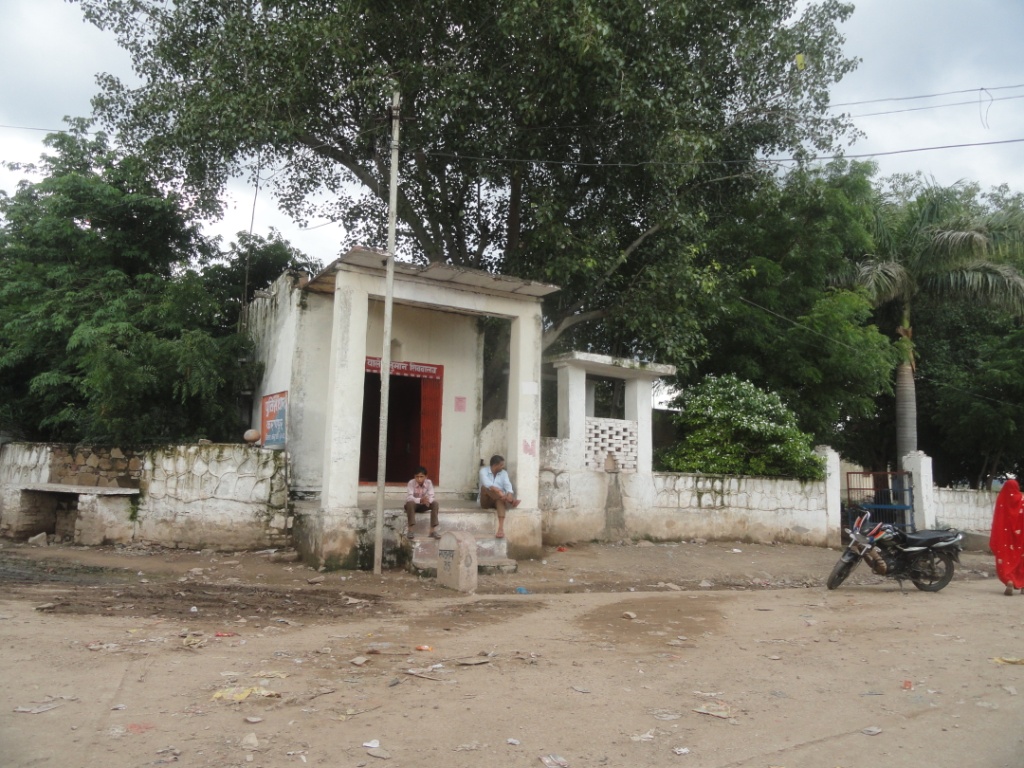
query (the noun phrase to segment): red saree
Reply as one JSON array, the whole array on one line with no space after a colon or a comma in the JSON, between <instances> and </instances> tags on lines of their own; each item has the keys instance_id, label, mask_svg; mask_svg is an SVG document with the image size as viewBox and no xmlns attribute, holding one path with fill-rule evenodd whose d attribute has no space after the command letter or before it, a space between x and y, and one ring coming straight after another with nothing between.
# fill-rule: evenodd
<instances>
[{"instance_id":1,"label":"red saree","mask_svg":"<svg viewBox=\"0 0 1024 768\"><path fill-rule=\"evenodd\" d=\"M1017 480L1011 479L1005 483L996 500L989 545L996 559L996 569L999 580L1003 583L1018 589L1024 588L1024 502Z\"/></svg>"}]
</instances>

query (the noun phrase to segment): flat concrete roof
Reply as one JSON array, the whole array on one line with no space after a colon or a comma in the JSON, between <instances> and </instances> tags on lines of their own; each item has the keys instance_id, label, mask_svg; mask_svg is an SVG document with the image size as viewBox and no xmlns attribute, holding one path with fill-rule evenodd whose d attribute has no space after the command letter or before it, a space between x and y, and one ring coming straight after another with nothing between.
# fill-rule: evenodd
<instances>
[{"instance_id":1,"label":"flat concrete roof","mask_svg":"<svg viewBox=\"0 0 1024 768\"><path fill-rule=\"evenodd\" d=\"M423 267L396 260L394 265L396 278L403 276L413 276L430 280L437 283L450 284L459 288L512 296L539 298L560 290L558 286L439 263L434 263ZM337 271L344 264L382 272L387 269L387 254L362 247L356 247L326 267L305 286L306 290L326 294L334 292Z\"/></svg>"},{"instance_id":2,"label":"flat concrete roof","mask_svg":"<svg viewBox=\"0 0 1024 768\"><path fill-rule=\"evenodd\" d=\"M555 368L571 366L584 369L588 374L619 379L653 379L674 375L677 367L667 364L648 363L596 354L576 351L547 358L543 362L553 364Z\"/></svg>"}]
</instances>

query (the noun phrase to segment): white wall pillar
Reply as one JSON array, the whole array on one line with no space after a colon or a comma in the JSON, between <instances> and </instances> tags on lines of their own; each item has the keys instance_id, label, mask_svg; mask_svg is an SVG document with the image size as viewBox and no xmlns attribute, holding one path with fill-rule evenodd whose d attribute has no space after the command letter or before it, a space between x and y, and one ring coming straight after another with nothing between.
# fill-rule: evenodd
<instances>
[{"instance_id":1,"label":"white wall pillar","mask_svg":"<svg viewBox=\"0 0 1024 768\"><path fill-rule=\"evenodd\" d=\"M585 458L586 428L588 393L586 371L578 366L564 365L556 365L558 389L558 438L566 440L564 456L569 469L584 469Z\"/></svg>"},{"instance_id":2,"label":"white wall pillar","mask_svg":"<svg viewBox=\"0 0 1024 768\"><path fill-rule=\"evenodd\" d=\"M325 442L323 480L321 506L327 510L356 507L358 503L358 482L367 332L368 293L339 279L335 294L328 389L327 433Z\"/></svg>"},{"instance_id":3,"label":"white wall pillar","mask_svg":"<svg viewBox=\"0 0 1024 768\"><path fill-rule=\"evenodd\" d=\"M624 415L626 420L637 422L637 472L648 473L652 471L653 460L652 409L652 381L648 379L630 379L625 382L625 410Z\"/></svg>"},{"instance_id":4,"label":"white wall pillar","mask_svg":"<svg viewBox=\"0 0 1024 768\"><path fill-rule=\"evenodd\" d=\"M932 459L921 451L913 451L904 456L902 464L904 470L911 473L913 484L913 500L914 522L917 530L935 529L937 525L936 502L933 474Z\"/></svg>"},{"instance_id":5,"label":"white wall pillar","mask_svg":"<svg viewBox=\"0 0 1024 768\"><path fill-rule=\"evenodd\" d=\"M841 483L842 479L840 455L829 446L815 446L814 452L825 459L825 498L826 506L824 526L825 540L829 546L840 546L842 533L841 498Z\"/></svg>"},{"instance_id":6,"label":"white wall pillar","mask_svg":"<svg viewBox=\"0 0 1024 768\"><path fill-rule=\"evenodd\" d=\"M508 419L507 424L508 455L505 460L524 509L536 509L539 499L540 392L541 341L542 331L540 307L538 303L511 322Z\"/></svg>"}]
</instances>

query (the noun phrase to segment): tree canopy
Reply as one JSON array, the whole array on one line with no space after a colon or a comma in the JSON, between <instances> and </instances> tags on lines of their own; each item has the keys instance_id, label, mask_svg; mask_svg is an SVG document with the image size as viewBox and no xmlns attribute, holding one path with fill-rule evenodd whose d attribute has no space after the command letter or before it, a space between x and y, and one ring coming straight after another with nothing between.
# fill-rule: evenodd
<instances>
[{"instance_id":1,"label":"tree canopy","mask_svg":"<svg viewBox=\"0 0 1024 768\"><path fill-rule=\"evenodd\" d=\"M39 168L42 181L21 183L13 195L0 195L0 430L27 439L76 441L149 442L198 438L239 439L242 429L240 392L249 387L254 371L245 361L249 342L237 329L237 311L245 290L238 271L190 222L177 195L164 193L141 160L111 149L104 134L88 135L86 121L75 121L70 132L46 137L53 154L44 155ZM295 254L281 241L256 238L242 244L253 273L249 292L267 284L265 263L284 268L295 263Z\"/></svg>"},{"instance_id":2,"label":"tree canopy","mask_svg":"<svg viewBox=\"0 0 1024 768\"><path fill-rule=\"evenodd\" d=\"M812 434L817 442L841 448L851 434L843 428L852 420L876 417L876 397L892 390L891 378L896 359L890 340L874 325L871 303L863 292L830 289L830 276L874 247L869 229L876 192L872 182L873 165L837 162L818 170L800 169L759 189L745 205L737 206L733 218L717 227L709 246L737 279L726 293L724 319L709 331L709 355L697 365L697 374L737 375L778 394L797 417L801 429Z\"/></svg>"},{"instance_id":3,"label":"tree canopy","mask_svg":"<svg viewBox=\"0 0 1024 768\"><path fill-rule=\"evenodd\" d=\"M766 155L832 148L849 126L827 110L828 88L856 65L842 54L838 27L853 7L833 0L803 4L788 0L651 3L640 0L536 0L387 2L264 0L257 2L130 0L79 0L89 21L114 32L133 59L138 86L103 76L96 109L130 149L154 160L190 201L213 212L225 183L234 173L272 174L282 205L299 219L322 216L345 223L353 242L383 246L388 172L388 109L393 89L403 96L399 212L401 252L420 261L441 261L553 282L564 288L546 304L546 342L682 362L703 349L703 331L717 312L722 270L705 249L707 220L755 184Z\"/></svg>"},{"instance_id":4,"label":"tree canopy","mask_svg":"<svg viewBox=\"0 0 1024 768\"><path fill-rule=\"evenodd\" d=\"M892 311L896 317L894 330L902 354L897 370L895 391L896 425L896 461L898 467L905 455L918 449L915 336L912 318L917 303L926 296L944 303L971 302L1005 310L1019 318L1024 316L1024 276L1012 262L1024 255L1024 218L1019 210L1009 207L994 209L981 200L976 186L961 183L947 187L926 183L915 177L902 177L878 194L874 230L875 254L849 265L846 281L863 287L879 309Z\"/></svg>"}]
</instances>

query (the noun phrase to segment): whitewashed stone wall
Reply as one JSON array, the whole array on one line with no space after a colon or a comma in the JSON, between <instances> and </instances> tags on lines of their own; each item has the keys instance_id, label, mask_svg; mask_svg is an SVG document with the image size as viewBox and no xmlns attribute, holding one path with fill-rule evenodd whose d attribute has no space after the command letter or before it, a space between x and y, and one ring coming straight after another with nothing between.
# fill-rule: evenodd
<instances>
[{"instance_id":1,"label":"whitewashed stone wall","mask_svg":"<svg viewBox=\"0 0 1024 768\"><path fill-rule=\"evenodd\" d=\"M780 541L825 546L838 542L839 510L828 510L826 483L777 478L708 476L656 472L648 483L640 476L624 484L623 500L627 511L627 527L635 535L645 538L699 538L764 542Z\"/></svg>"},{"instance_id":2,"label":"whitewashed stone wall","mask_svg":"<svg viewBox=\"0 0 1024 768\"><path fill-rule=\"evenodd\" d=\"M30 535L42 527L55 525L55 503L40 505L38 499L23 496L21 487L47 482L49 475L51 447L45 444L7 443L0 447L0 536Z\"/></svg>"},{"instance_id":3,"label":"whitewashed stone wall","mask_svg":"<svg viewBox=\"0 0 1024 768\"><path fill-rule=\"evenodd\" d=\"M137 454L141 462L138 502L124 500L115 513L105 494L117 493L116 488L97 488L93 494L78 486L60 482L58 467L52 462L54 445L8 443L0 451L0 535L22 535L31 519L39 516L35 503L48 494L38 486L52 485L56 494L78 493L76 540L84 544L146 542L185 548L214 548L237 549L290 545L293 520L288 511L288 491L285 453L239 444L190 445L148 449ZM24 491L25 486L34 486L36 490Z\"/></svg>"},{"instance_id":4,"label":"whitewashed stone wall","mask_svg":"<svg viewBox=\"0 0 1024 768\"><path fill-rule=\"evenodd\" d=\"M838 545L841 532L838 487L838 457L830 450L829 479L821 483L775 478L706 476L676 473L644 473L562 469L559 465L566 448L561 440L544 440L540 484L544 542L548 544L627 537L660 541L676 541L697 538L767 542L787 542L824 546Z\"/></svg>"},{"instance_id":5,"label":"whitewashed stone wall","mask_svg":"<svg viewBox=\"0 0 1024 768\"><path fill-rule=\"evenodd\" d=\"M12 443L5 443L0 449L0 483L5 487L20 484L28 485L48 482L49 477L52 446L38 443Z\"/></svg>"},{"instance_id":6,"label":"whitewashed stone wall","mask_svg":"<svg viewBox=\"0 0 1024 768\"><path fill-rule=\"evenodd\" d=\"M941 528L952 527L965 531L979 533L988 533L991 529L991 524L997 493L988 491L950 489L946 488L936 488L934 492L935 516L937 526Z\"/></svg>"},{"instance_id":7,"label":"whitewashed stone wall","mask_svg":"<svg viewBox=\"0 0 1024 768\"><path fill-rule=\"evenodd\" d=\"M292 521L287 512L288 495L284 453L251 446L215 444L192 446L174 446L145 453L138 516L138 538L186 548L214 547L245 548L284 544L289 542Z\"/></svg>"}]
</instances>

